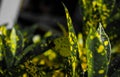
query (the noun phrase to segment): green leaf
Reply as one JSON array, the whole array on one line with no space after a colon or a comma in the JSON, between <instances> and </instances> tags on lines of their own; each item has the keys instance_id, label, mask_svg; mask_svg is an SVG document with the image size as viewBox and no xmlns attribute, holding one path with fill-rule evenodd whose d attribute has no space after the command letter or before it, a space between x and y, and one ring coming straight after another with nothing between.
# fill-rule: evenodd
<instances>
[{"instance_id":1,"label":"green leaf","mask_svg":"<svg viewBox=\"0 0 120 77\"><path fill-rule=\"evenodd\" d=\"M8 68L12 67L14 60L14 58L12 54L9 50L11 48L5 47L7 49L4 49L3 53L4 51L4 55L7 67L6 65L7 69Z\"/></svg>"},{"instance_id":2,"label":"green leaf","mask_svg":"<svg viewBox=\"0 0 120 77\"><path fill-rule=\"evenodd\" d=\"M13 28L10 35L10 49L12 53L13 56L15 56L17 47L17 40L18 38L16 34L16 30Z\"/></svg>"},{"instance_id":3,"label":"green leaf","mask_svg":"<svg viewBox=\"0 0 120 77\"><path fill-rule=\"evenodd\" d=\"M109 61L110 60L111 54L111 45L109 39L109 38L105 32L101 24L100 22L99 27L97 31L100 36L100 40L101 42L104 46L107 53L107 57Z\"/></svg>"},{"instance_id":4,"label":"green leaf","mask_svg":"<svg viewBox=\"0 0 120 77\"><path fill-rule=\"evenodd\" d=\"M19 64L17 63L21 63L20 62L31 50L32 52L35 47L35 45L33 44L31 45L30 45L23 50L17 57L16 55L16 61L14 65L15 65L15 66ZM29 56L30 56L30 55L29 54Z\"/></svg>"},{"instance_id":5,"label":"green leaf","mask_svg":"<svg viewBox=\"0 0 120 77\"><path fill-rule=\"evenodd\" d=\"M22 33L20 31L16 31L17 43L17 47L16 52L17 50L16 55L16 56L20 54L23 50L24 44L24 39Z\"/></svg>"},{"instance_id":6,"label":"green leaf","mask_svg":"<svg viewBox=\"0 0 120 77\"><path fill-rule=\"evenodd\" d=\"M55 47L52 49L58 52L61 56L68 57L71 55L70 48L70 44L68 38L69 37L63 36L60 37L55 39L54 41Z\"/></svg>"},{"instance_id":7,"label":"green leaf","mask_svg":"<svg viewBox=\"0 0 120 77\"><path fill-rule=\"evenodd\" d=\"M58 23L59 28L62 30L63 34L63 36L61 36L55 39L54 40L55 48L54 46L53 50L57 51L60 55L66 57L70 57L71 56L70 47L70 43L68 37L67 32L62 24Z\"/></svg>"},{"instance_id":8,"label":"green leaf","mask_svg":"<svg viewBox=\"0 0 120 77\"><path fill-rule=\"evenodd\" d=\"M3 46L2 36L0 34L0 61L4 60L3 59L3 50L4 44Z\"/></svg>"},{"instance_id":9,"label":"green leaf","mask_svg":"<svg viewBox=\"0 0 120 77\"><path fill-rule=\"evenodd\" d=\"M110 50L111 50L109 39L105 32L104 31L104 30L101 25L102 24L100 24L97 31L96 32L91 29L90 32L90 33L87 38L86 43L87 53L87 57L88 73L88 77L106 77L107 75L108 67L110 56Z\"/></svg>"},{"instance_id":10,"label":"green leaf","mask_svg":"<svg viewBox=\"0 0 120 77\"><path fill-rule=\"evenodd\" d=\"M5 26L0 26L0 35L2 35L6 36L7 34L7 30Z\"/></svg>"},{"instance_id":11,"label":"green leaf","mask_svg":"<svg viewBox=\"0 0 120 77\"><path fill-rule=\"evenodd\" d=\"M1 41L0 46L0 53L2 57L1 56L1 61L2 59L5 60L6 66L8 68L12 67L13 61L14 63L14 58L10 50L10 45L9 47L10 42L9 44L9 38L8 31L5 26L0 26L0 43Z\"/></svg>"},{"instance_id":12,"label":"green leaf","mask_svg":"<svg viewBox=\"0 0 120 77\"><path fill-rule=\"evenodd\" d=\"M75 34L74 28L72 22L72 20L69 14L68 10L64 4L63 5L65 10L67 21L68 31L69 35L68 33L68 37L70 44L70 48L71 56L72 70L72 77L76 77L77 75L76 69L77 67L77 55L78 49L77 38Z\"/></svg>"},{"instance_id":13,"label":"green leaf","mask_svg":"<svg viewBox=\"0 0 120 77\"><path fill-rule=\"evenodd\" d=\"M67 32L65 28L62 24L58 23L57 23L59 27L63 33L63 35L65 35L66 37L67 33Z\"/></svg>"},{"instance_id":14,"label":"green leaf","mask_svg":"<svg viewBox=\"0 0 120 77\"><path fill-rule=\"evenodd\" d=\"M6 37L3 36L2 38L4 46L3 49L3 56L6 63L6 67L8 68L12 67L14 60L13 54L11 53L10 48L8 45L8 43L6 43Z\"/></svg>"}]
</instances>

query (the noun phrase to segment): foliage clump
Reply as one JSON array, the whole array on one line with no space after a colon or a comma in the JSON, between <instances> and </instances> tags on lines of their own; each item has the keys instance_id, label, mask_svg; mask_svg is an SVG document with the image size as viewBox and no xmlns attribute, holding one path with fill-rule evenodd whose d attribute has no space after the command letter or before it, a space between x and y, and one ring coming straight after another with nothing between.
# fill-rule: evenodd
<instances>
[{"instance_id":1,"label":"foliage clump","mask_svg":"<svg viewBox=\"0 0 120 77\"><path fill-rule=\"evenodd\" d=\"M78 33L78 37L75 31L74 26L73 26L71 17L70 16L67 8L63 3L63 6L65 10L66 17L68 30L65 30L63 26L60 23L59 25L62 31L63 32L59 35L55 35L51 32L50 31L46 32L42 37L40 34L34 34L35 30L40 26L35 26L31 27L28 31L27 27L26 29L17 28L16 26L11 30L7 30L5 26L1 26L0 29L0 76L3 77L17 77L15 76L22 77L107 77L111 77L120 76L119 71L119 69L116 69L114 73L110 76L111 68L109 68L115 66L115 64L111 64L111 57L112 55L111 50L111 46L110 41L108 36L105 32L104 30L107 26L107 20L110 16L111 11L112 12L114 3L112 6L108 8L109 5L104 1L103 0L99 0L91 1L81 0L80 3L82 4L83 14L84 31L86 34L82 33Z\"/></svg>"}]
</instances>

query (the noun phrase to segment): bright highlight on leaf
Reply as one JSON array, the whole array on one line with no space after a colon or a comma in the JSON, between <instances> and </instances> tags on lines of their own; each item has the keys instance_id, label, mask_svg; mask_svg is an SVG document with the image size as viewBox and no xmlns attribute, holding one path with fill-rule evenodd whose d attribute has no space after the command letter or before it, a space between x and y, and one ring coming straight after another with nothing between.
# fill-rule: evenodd
<instances>
[{"instance_id":1,"label":"bright highlight on leaf","mask_svg":"<svg viewBox=\"0 0 120 77\"><path fill-rule=\"evenodd\" d=\"M103 74L104 72L104 70L99 70L98 72L99 74Z\"/></svg>"},{"instance_id":2,"label":"bright highlight on leaf","mask_svg":"<svg viewBox=\"0 0 120 77\"><path fill-rule=\"evenodd\" d=\"M98 48L98 53L102 53L103 50L104 52L104 46L102 45L101 44Z\"/></svg>"},{"instance_id":3,"label":"bright highlight on leaf","mask_svg":"<svg viewBox=\"0 0 120 77\"><path fill-rule=\"evenodd\" d=\"M41 39L40 35L35 35L32 40L33 40L33 43L37 44L35 43L40 43Z\"/></svg>"},{"instance_id":4,"label":"bright highlight on leaf","mask_svg":"<svg viewBox=\"0 0 120 77\"><path fill-rule=\"evenodd\" d=\"M50 49L48 50L43 54L46 56L48 56L49 59L52 60L56 58L56 56L55 52L54 52Z\"/></svg>"},{"instance_id":5,"label":"bright highlight on leaf","mask_svg":"<svg viewBox=\"0 0 120 77\"><path fill-rule=\"evenodd\" d=\"M107 46L109 43L109 41L104 41L104 45Z\"/></svg>"}]
</instances>

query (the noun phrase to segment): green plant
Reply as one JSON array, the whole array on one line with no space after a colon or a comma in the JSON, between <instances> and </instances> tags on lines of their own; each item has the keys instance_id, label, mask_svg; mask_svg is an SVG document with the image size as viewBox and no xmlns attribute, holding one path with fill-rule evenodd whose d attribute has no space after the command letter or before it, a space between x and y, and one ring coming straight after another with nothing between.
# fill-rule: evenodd
<instances>
[{"instance_id":1,"label":"green plant","mask_svg":"<svg viewBox=\"0 0 120 77\"><path fill-rule=\"evenodd\" d=\"M71 36L72 40L76 40L78 41L76 43L71 41L71 39L69 40L70 42L71 43L76 45L72 46L73 50L76 49L77 52L71 51L72 52L76 54L75 56L77 57L75 57L76 63L76 67L72 67L72 69L76 69L76 71L72 71L70 72L75 73L74 75L73 73L71 77L84 77L85 75L83 72L87 72L89 74L87 74L88 76L86 77L106 77L110 76L109 70L109 66L113 64L110 64L111 56L111 47L110 43L109 38L105 32L103 27L102 26L100 22L99 23L99 27L97 29L93 27L90 27L90 30L88 34L87 39L85 39L85 48L83 44L82 38L80 36L77 40L76 38L77 37L74 32L73 36ZM65 7L67 22L68 26L68 33L72 33L70 32L74 30L70 30L75 28L71 27L72 25L73 27L72 22L70 16L68 12ZM111 76L112 77L117 76L119 77L119 69L116 69L115 72L116 73ZM85 54L83 55L86 55L87 59L81 59L84 57L81 57L84 52ZM84 61L83 66L82 65L82 60L87 60L87 61L86 65ZM81 65L82 69L79 66L78 68L79 62ZM79 48L74 48L74 46L78 47ZM71 62L70 64L74 63L75 62ZM82 42L79 42L80 39ZM81 72L81 70L83 71ZM78 72L79 70L80 72ZM80 75L82 74L82 76ZM82 50L83 49L85 50Z\"/></svg>"},{"instance_id":2,"label":"green plant","mask_svg":"<svg viewBox=\"0 0 120 77\"><path fill-rule=\"evenodd\" d=\"M97 32L95 29L91 28L88 36L86 40L86 49L87 59L87 63L88 69L87 67L88 77L106 77L107 75L108 68L110 59L111 49L111 48L108 36L106 34L104 31L104 29L103 29L101 24L100 23ZM73 71L70 71L73 73L71 77L79 77L80 75L80 73L76 72L78 71L75 71L79 62L80 62L79 58L80 57L76 55L82 52L79 52L78 47L79 47L78 44L76 36L73 29L74 29L72 23L71 19L67 10L65 6L65 8L67 21L68 27L68 37L71 44L70 44L71 46L70 47L73 51L70 52L74 54L71 54L71 59L74 61L70 63L75 65L73 66L72 67ZM81 70L80 68L79 70ZM99 67L96 67L97 66Z\"/></svg>"},{"instance_id":3,"label":"green plant","mask_svg":"<svg viewBox=\"0 0 120 77\"><path fill-rule=\"evenodd\" d=\"M72 24L72 21L68 12L67 8L64 6L66 14L68 29L68 34L63 36L56 39L55 40L55 49L56 47L59 52L60 52L60 55L62 55L61 53L64 52L68 52L63 56L67 57L67 61L69 61L67 66L69 66L65 69L71 69L68 71L67 72L65 76L76 77L81 77L79 76L83 77L84 75L83 73L81 72L86 72L87 70L88 74L88 77L107 77L108 67L110 62L111 48L108 36L106 34L104 31L104 30L101 24L99 24L99 26L97 30L93 28L91 28L86 40L86 46L84 51L80 50L82 49L81 46L80 46L76 35ZM81 66L78 66L82 64L81 58L82 58L84 57L80 57L80 54L84 53L86 50L87 60L87 64L85 64L89 67L87 69L87 67L83 69L81 69ZM66 45L62 44L65 43ZM81 76L82 74L83 74L83 76ZM67 44L66 42L67 40ZM62 50L61 48L62 46ZM83 66L84 68L84 65ZM99 67L96 67L97 66Z\"/></svg>"},{"instance_id":4,"label":"green plant","mask_svg":"<svg viewBox=\"0 0 120 77\"><path fill-rule=\"evenodd\" d=\"M25 64L26 61L31 61L29 60L33 58L33 57L38 55L47 49L49 48L47 48L41 49L40 46L41 45L35 44L34 43L26 46L24 46L24 40L23 36L20 31L19 31L14 28L11 30L7 30L5 26L1 26L0 29L0 76L8 77L21 76L26 72L27 66ZM36 52L37 50L40 51L42 52Z\"/></svg>"},{"instance_id":5,"label":"green plant","mask_svg":"<svg viewBox=\"0 0 120 77\"><path fill-rule=\"evenodd\" d=\"M96 32L91 30L90 33L87 38L86 43L86 48L88 49L87 52L87 57L88 61L87 59L88 71L88 77L97 77L95 76L100 77L107 77L108 67L110 62L111 48L108 36L106 34L104 31L104 30L101 25L100 23L98 30Z\"/></svg>"},{"instance_id":6,"label":"green plant","mask_svg":"<svg viewBox=\"0 0 120 77\"><path fill-rule=\"evenodd\" d=\"M83 36L85 35L83 33L79 33L78 36L76 35L73 24L72 25L72 20L69 14L67 7L63 4L65 11L67 22L67 26L68 30L64 30L66 29L60 24L59 25L62 31L61 35L55 35L54 36L52 32L46 32L42 37L38 34L34 34L35 30L39 27L37 26L33 26L28 30L27 28L20 31L19 32L20 28L14 28L11 30L7 30L4 25L0 27L0 76L3 77L17 77L15 76L22 77L109 77L111 72L109 71L111 63L111 47L110 43L109 38L105 32L104 29L106 26L107 17L109 17L110 11L112 11L111 7L110 8L111 10L109 10L106 3L102 2L102 0L88 1L82 0L83 4L84 12L83 19L85 28L86 26L85 33L87 30L87 35ZM111 77L115 77L120 76L119 72L120 74L119 67L117 70L116 68L114 73L112 73ZM93 3L91 8L89 3ZM96 13L98 16L98 18L96 18ZM106 17L105 13L108 13ZM103 7L105 9L102 11Z\"/></svg>"}]
</instances>

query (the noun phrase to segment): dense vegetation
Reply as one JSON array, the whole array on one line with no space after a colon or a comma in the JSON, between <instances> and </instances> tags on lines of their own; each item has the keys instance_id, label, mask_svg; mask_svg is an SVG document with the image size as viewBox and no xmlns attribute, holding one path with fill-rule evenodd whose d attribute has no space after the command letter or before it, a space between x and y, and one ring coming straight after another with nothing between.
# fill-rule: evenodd
<instances>
[{"instance_id":1,"label":"dense vegetation","mask_svg":"<svg viewBox=\"0 0 120 77\"><path fill-rule=\"evenodd\" d=\"M67 23L67 30L61 23L57 23L60 29L61 29L61 33L57 33L55 34L50 31L46 32L45 34L41 35L35 32L40 27L36 25L30 27L23 28L17 25L15 25L13 29L9 30L8 31L4 25L0 27L0 77L53 77L120 77L120 68L119 63L120 65L119 54L119 42L116 47L116 43L114 42L114 38L115 38L120 34L117 34L117 33L113 35L114 32L111 34L112 31L108 28L109 24L120 18L119 14L120 12L119 11L115 12L113 17L111 16L116 6L114 0L110 1L112 2L101 0L88 1L86 0L79 0L80 7L82 10L82 22L80 22L83 27L83 31L82 32L78 32L78 34L75 33L76 31L72 22L71 15L70 17L69 12L66 6L62 2L65 11ZM112 46L115 44L114 48L110 47ZM107 32L109 35L108 37Z\"/></svg>"}]
</instances>

